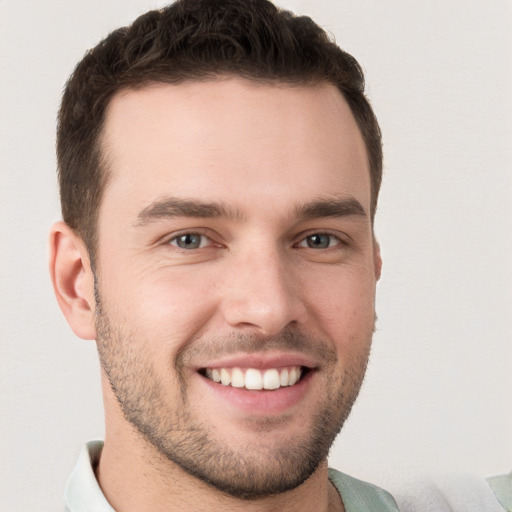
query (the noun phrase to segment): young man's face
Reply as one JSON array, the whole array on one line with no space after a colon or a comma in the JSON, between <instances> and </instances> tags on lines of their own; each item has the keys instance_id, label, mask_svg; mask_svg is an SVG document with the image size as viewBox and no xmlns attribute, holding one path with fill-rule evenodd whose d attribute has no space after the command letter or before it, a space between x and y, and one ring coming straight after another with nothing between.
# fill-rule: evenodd
<instances>
[{"instance_id":1,"label":"young man's face","mask_svg":"<svg viewBox=\"0 0 512 512\"><path fill-rule=\"evenodd\" d=\"M380 263L370 220L370 180L364 143L346 102L333 86L295 87L256 84L234 79L156 86L119 94L110 105L102 143L110 175L100 209L97 269L97 337L101 361L130 429L130 423L166 457L191 474L235 496L254 497L291 489L306 479L324 459L359 390L367 362L374 322L374 298Z\"/></svg>"}]
</instances>

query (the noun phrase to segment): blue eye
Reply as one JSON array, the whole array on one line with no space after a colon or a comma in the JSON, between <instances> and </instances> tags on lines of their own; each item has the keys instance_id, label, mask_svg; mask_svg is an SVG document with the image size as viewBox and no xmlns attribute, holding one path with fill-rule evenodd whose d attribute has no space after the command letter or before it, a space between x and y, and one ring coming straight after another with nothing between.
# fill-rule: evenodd
<instances>
[{"instance_id":1,"label":"blue eye","mask_svg":"<svg viewBox=\"0 0 512 512\"><path fill-rule=\"evenodd\" d=\"M169 243L183 249L189 250L201 248L207 245L208 241L207 237L201 234L195 233L184 233L186 234L179 235L170 240Z\"/></svg>"},{"instance_id":2,"label":"blue eye","mask_svg":"<svg viewBox=\"0 0 512 512\"><path fill-rule=\"evenodd\" d=\"M300 247L306 247L316 249L326 249L336 245L340 245L340 240L333 235L328 234L324 233L315 233L304 238L299 244Z\"/></svg>"}]
</instances>

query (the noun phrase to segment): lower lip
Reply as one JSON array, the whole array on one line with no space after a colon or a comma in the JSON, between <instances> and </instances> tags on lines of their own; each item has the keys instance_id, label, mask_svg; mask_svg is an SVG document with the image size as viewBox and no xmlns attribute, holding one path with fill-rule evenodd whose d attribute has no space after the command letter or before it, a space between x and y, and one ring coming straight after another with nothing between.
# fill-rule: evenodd
<instances>
[{"instance_id":1,"label":"lower lip","mask_svg":"<svg viewBox=\"0 0 512 512\"><path fill-rule=\"evenodd\" d=\"M222 400L245 413L260 415L276 415L284 413L301 402L304 398L313 378L314 371L309 371L299 382L292 386L282 387L275 390L248 390L244 388L238 388L230 386L225 386L200 375L200 377L209 390Z\"/></svg>"}]
</instances>

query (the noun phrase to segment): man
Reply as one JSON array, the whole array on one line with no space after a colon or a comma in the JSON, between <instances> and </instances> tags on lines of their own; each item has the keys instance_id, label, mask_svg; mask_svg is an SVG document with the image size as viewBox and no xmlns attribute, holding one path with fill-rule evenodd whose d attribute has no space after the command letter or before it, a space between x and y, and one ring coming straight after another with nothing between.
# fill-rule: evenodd
<instances>
[{"instance_id":1,"label":"man","mask_svg":"<svg viewBox=\"0 0 512 512\"><path fill-rule=\"evenodd\" d=\"M67 84L60 111L57 144L63 218L51 231L50 267L58 302L76 335L96 340L101 363L106 427L104 443L90 443L83 452L66 490L66 507L71 512L115 510L119 512L192 510L397 511L395 500L384 491L327 468L327 453L357 397L367 363L375 317L375 289L382 263L372 228L382 172L380 130L364 92L363 76L357 61L340 49L308 18L295 17L262 0L185 0L145 15L130 26L113 32L83 58Z\"/></svg>"}]
</instances>

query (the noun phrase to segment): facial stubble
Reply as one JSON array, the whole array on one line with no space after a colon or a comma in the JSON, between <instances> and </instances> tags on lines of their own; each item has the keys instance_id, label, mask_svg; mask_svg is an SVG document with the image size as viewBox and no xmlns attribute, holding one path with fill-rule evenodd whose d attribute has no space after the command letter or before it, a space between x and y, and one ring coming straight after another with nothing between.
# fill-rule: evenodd
<instances>
[{"instance_id":1,"label":"facial stubble","mask_svg":"<svg viewBox=\"0 0 512 512\"><path fill-rule=\"evenodd\" d=\"M164 459L178 466L187 473L218 490L239 499L258 499L294 489L307 480L325 459L334 440L348 416L361 387L367 364L371 339L364 340L365 348L353 364L338 371L338 355L325 341L311 339L297 331L287 331L276 337L264 341L245 335L232 337L227 340L192 340L186 344L169 369L169 375L175 374L172 383L180 391L171 397L166 393L171 377L165 382L166 376L159 375L147 349L143 352L141 347L147 347L151 340L142 340L127 329L125 322L114 322L108 314L96 288L96 315L97 345L101 364L125 418L138 432L144 440L154 446ZM326 382L325 396L318 397L318 406L300 435L279 437L279 441L271 442L273 430L286 428L287 418L247 418L247 428L256 441L243 449L232 446L221 440L206 417L198 417L189 399L185 364L200 351L223 356L237 349L251 353L271 349L298 349L314 353L322 362L321 371Z\"/></svg>"}]
</instances>

